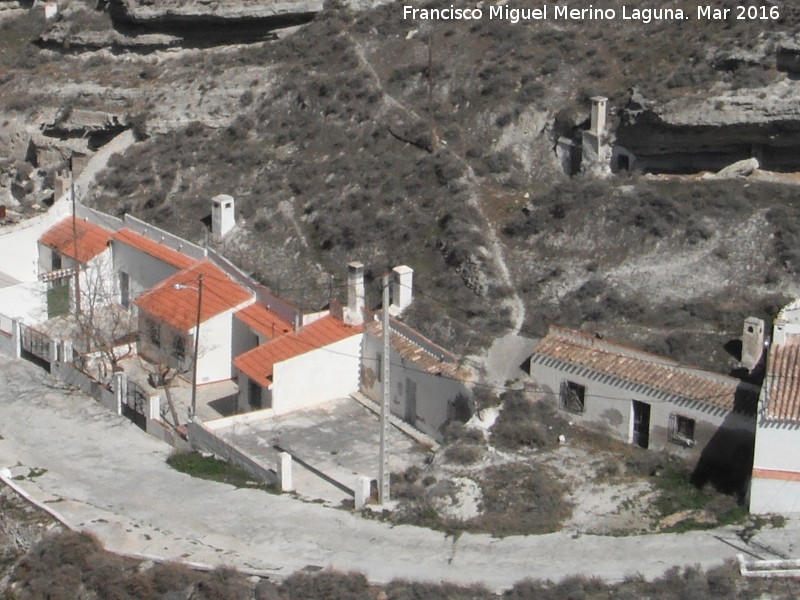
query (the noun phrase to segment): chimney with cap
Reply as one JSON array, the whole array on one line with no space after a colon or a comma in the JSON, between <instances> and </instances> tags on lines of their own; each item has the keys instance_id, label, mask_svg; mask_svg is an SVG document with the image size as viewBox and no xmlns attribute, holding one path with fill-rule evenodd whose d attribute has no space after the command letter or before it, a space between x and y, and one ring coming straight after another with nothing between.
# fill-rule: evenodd
<instances>
[{"instance_id":1,"label":"chimney with cap","mask_svg":"<svg viewBox=\"0 0 800 600\"><path fill-rule=\"evenodd\" d=\"M235 225L234 199L231 195L222 194L215 196L212 200L212 234L220 238L224 237Z\"/></svg>"},{"instance_id":2,"label":"chimney with cap","mask_svg":"<svg viewBox=\"0 0 800 600\"><path fill-rule=\"evenodd\" d=\"M413 269L405 265L401 265L393 268L392 273L390 314L397 316L404 311L412 303L413 297Z\"/></svg>"},{"instance_id":3,"label":"chimney with cap","mask_svg":"<svg viewBox=\"0 0 800 600\"><path fill-rule=\"evenodd\" d=\"M359 262L355 261L348 264L347 287L347 309L344 315L345 324L358 325L362 324L364 320L365 298L364 273L364 265Z\"/></svg>"}]
</instances>

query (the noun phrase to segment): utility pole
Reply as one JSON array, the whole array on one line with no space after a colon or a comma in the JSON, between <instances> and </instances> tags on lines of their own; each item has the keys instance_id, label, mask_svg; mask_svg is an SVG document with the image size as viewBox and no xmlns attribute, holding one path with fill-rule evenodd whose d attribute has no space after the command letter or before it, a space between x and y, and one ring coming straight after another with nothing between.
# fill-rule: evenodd
<instances>
[{"instance_id":1,"label":"utility pole","mask_svg":"<svg viewBox=\"0 0 800 600\"><path fill-rule=\"evenodd\" d=\"M77 202L75 186L75 181L73 163L73 154L70 154L70 175L71 189L72 211L73 248L75 256L75 299L76 315L81 314L80 270L80 264L78 248L77 221L76 208Z\"/></svg>"},{"instance_id":2,"label":"utility pole","mask_svg":"<svg viewBox=\"0 0 800 600\"><path fill-rule=\"evenodd\" d=\"M390 417L390 352L391 346L390 342L391 334L389 315L389 273L383 275L383 310L382 314L383 334L382 383L382 393L381 414L379 478L378 489L378 500L381 505L390 500L390 478L388 452Z\"/></svg>"},{"instance_id":3,"label":"utility pole","mask_svg":"<svg viewBox=\"0 0 800 600\"><path fill-rule=\"evenodd\" d=\"M203 289L203 274L200 273L197 280L198 284L197 288L198 294L197 310L195 334L194 345L194 356L192 382L191 409L190 419L194 421L196 413L197 379L197 370L199 359L199 341L200 335L201 313Z\"/></svg>"}]
</instances>

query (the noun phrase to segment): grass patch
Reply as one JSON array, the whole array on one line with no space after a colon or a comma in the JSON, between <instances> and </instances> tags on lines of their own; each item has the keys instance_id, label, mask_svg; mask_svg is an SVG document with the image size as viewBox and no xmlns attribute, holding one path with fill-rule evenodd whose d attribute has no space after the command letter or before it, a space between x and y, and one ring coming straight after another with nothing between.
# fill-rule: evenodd
<instances>
[{"instance_id":1,"label":"grass patch","mask_svg":"<svg viewBox=\"0 0 800 600\"><path fill-rule=\"evenodd\" d=\"M194 477L228 484L240 488L248 488L261 489L273 493L277 493L276 486L256 479L247 471L226 461L210 456L206 456L198 452L178 452L173 454L167 459L167 463L176 470Z\"/></svg>"},{"instance_id":2,"label":"grass patch","mask_svg":"<svg viewBox=\"0 0 800 600\"><path fill-rule=\"evenodd\" d=\"M690 474L679 460L669 457L664 460L663 467L654 475L654 481L658 494L654 506L657 518L663 522L668 519L662 530L669 532L682 532L701 529L708 529L736 523L744 523L748 515L746 508L738 504L733 496L720 493L708 485L698 488L690 483ZM668 518L677 514L678 518L673 522Z\"/></svg>"}]
</instances>

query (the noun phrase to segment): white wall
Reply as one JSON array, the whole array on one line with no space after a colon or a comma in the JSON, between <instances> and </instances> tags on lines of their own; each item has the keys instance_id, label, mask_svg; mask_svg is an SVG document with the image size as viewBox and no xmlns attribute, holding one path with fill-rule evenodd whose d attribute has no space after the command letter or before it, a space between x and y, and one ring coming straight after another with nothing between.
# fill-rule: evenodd
<instances>
[{"instance_id":1,"label":"white wall","mask_svg":"<svg viewBox=\"0 0 800 600\"><path fill-rule=\"evenodd\" d=\"M608 433L627 443L632 443L633 425L633 399L650 405L649 449L666 450L692 461L698 460L706 447L721 427L730 430L736 444L752 444L755 427L755 417L732 412L710 404L687 401L679 402L672 397L648 391L641 386L634 390L632 386L625 387L613 381L603 381L600 376L575 372L571 373L554 367L550 367L531 361L531 376L555 402L559 402L561 381L570 381L585 387L584 413L578 414L562 411L563 415L570 420ZM690 448L670 441L670 414L674 414L695 420L695 444ZM733 455L733 448L727 450Z\"/></svg>"},{"instance_id":2,"label":"white wall","mask_svg":"<svg viewBox=\"0 0 800 600\"><path fill-rule=\"evenodd\" d=\"M36 281L32 281L0 289L0 313L9 318L19 318L28 325L46 321L48 317L47 304L47 289L46 284Z\"/></svg>"},{"instance_id":3,"label":"white wall","mask_svg":"<svg viewBox=\"0 0 800 600\"><path fill-rule=\"evenodd\" d=\"M272 406L276 414L282 414L296 410L313 406L335 399L345 397L358 390L358 383L362 340L363 334L357 334L317 350L313 350L275 365L273 372Z\"/></svg>"},{"instance_id":4,"label":"white wall","mask_svg":"<svg viewBox=\"0 0 800 600\"><path fill-rule=\"evenodd\" d=\"M211 383L231 379L232 375L231 336L232 311L227 311L202 323L200 329L199 360L197 370L197 384ZM194 350L194 326L185 334L185 359L179 363L173 355L173 339L181 333L164 323L159 322L160 346L156 347L150 340L147 321L158 321L141 309L138 318L139 332L138 350L143 357L152 362L171 366L190 376L192 369L192 358Z\"/></svg>"},{"instance_id":5,"label":"white wall","mask_svg":"<svg viewBox=\"0 0 800 600\"><path fill-rule=\"evenodd\" d=\"M414 427L438 440L442 439L442 428L454 415L454 402L460 394L466 398L471 395L465 383L452 378L436 376L421 371L414 363L403 358L392 348L391 354L390 391L390 405L392 413L408 422ZM379 362L376 357L382 356L383 339L366 334L364 341L364 350L360 382L362 392L377 403L382 402L382 373L378 374ZM407 394L409 381L416 383L416 409L413 418L408 419Z\"/></svg>"},{"instance_id":6,"label":"white wall","mask_svg":"<svg viewBox=\"0 0 800 600\"><path fill-rule=\"evenodd\" d=\"M226 311L202 323L200 329L200 345L197 380L199 384L208 383L230 379L232 375L232 311ZM192 350L187 348L187 353Z\"/></svg>"},{"instance_id":7,"label":"white wall","mask_svg":"<svg viewBox=\"0 0 800 600\"><path fill-rule=\"evenodd\" d=\"M16 225L3 227L0 236L0 256L2 260L0 271L22 282L36 281L39 272L38 265L38 239L52 226L69 214L71 203L67 202L66 195L63 200L56 202L46 214L26 220Z\"/></svg>"},{"instance_id":8,"label":"white wall","mask_svg":"<svg viewBox=\"0 0 800 600\"><path fill-rule=\"evenodd\" d=\"M760 417L756 432L755 451L753 466L753 475L750 492L750 511L754 513L787 513L800 512L800 454L796 450L800 441L800 424L794 424L767 421Z\"/></svg>"},{"instance_id":9,"label":"white wall","mask_svg":"<svg viewBox=\"0 0 800 600\"><path fill-rule=\"evenodd\" d=\"M176 273L179 269L161 261L142 251L116 240L112 240L113 264L115 273L126 272L129 276L129 299L132 303L140 294Z\"/></svg>"}]
</instances>

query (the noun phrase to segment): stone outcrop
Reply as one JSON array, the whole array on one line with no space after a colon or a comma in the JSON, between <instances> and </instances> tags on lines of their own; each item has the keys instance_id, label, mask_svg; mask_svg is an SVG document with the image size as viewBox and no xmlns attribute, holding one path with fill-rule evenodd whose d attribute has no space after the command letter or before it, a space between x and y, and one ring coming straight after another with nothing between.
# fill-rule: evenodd
<instances>
[{"instance_id":1,"label":"stone outcrop","mask_svg":"<svg viewBox=\"0 0 800 600\"><path fill-rule=\"evenodd\" d=\"M322 0L151 0L109 0L109 9L114 19L123 22L142 24L211 23L240 22L267 19L279 16L314 14L322 10Z\"/></svg>"},{"instance_id":2,"label":"stone outcrop","mask_svg":"<svg viewBox=\"0 0 800 600\"><path fill-rule=\"evenodd\" d=\"M737 91L711 98L685 97L660 106L650 102L634 91L629 102L622 112L620 125L616 133L616 143L635 155L635 168L653 172L697 172L703 170L717 171L737 161L755 157L765 170L797 170L800 166L800 158L796 152L800 139L800 83L787 79L767 88Z\"/></svg>"},{"instance_id":3,"label":"stone outcrop","mask_svg":"<svg viewBox=\"0 0 800 600\"><path fill-rule=\"evenodd\" d=\"M759 169L759 163L756 157L735 162L721 170L714 177L718 179L727 179L750 176L755 170Z\"/></svg>"}]
</instances>

